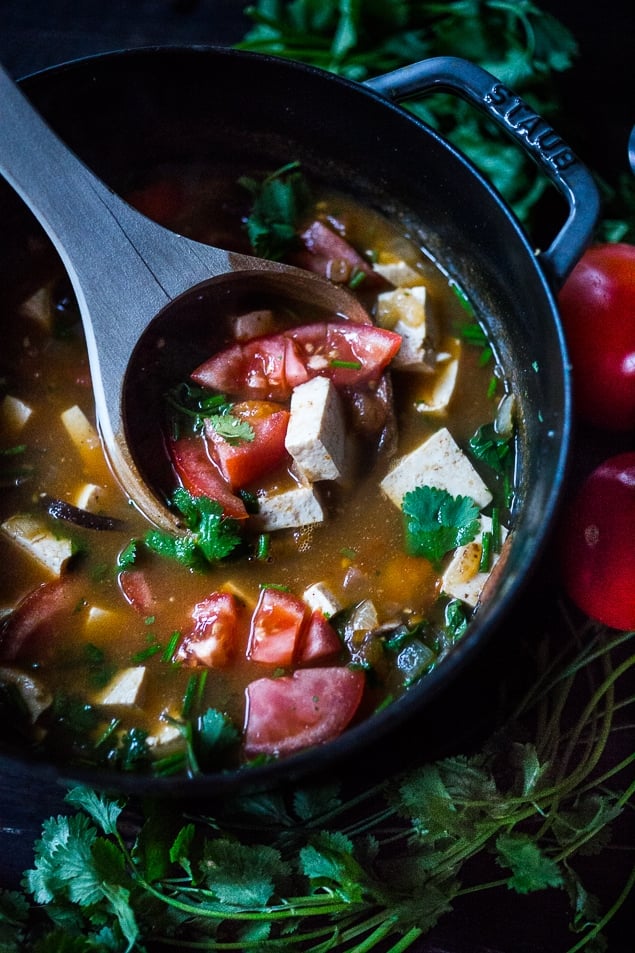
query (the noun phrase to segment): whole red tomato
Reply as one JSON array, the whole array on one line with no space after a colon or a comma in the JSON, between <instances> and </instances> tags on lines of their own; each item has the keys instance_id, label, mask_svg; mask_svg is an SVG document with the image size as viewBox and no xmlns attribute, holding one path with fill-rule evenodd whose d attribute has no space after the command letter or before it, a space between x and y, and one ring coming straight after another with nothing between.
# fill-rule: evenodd
<instances>
[{"instance_id":1,"label":"whole red tomato","mask_svg":"<svg viewBox=\"0 0 635 953\"><path fill-rule=\"evenodd\" d=\"M623 243L607 243L593 246L585 252L560 291L558 302L571 360L576 411L581 419L597 426L615 431L635 430L635 246Z\"/></svg>"},{"instance_id":2,"label":"whole red tomato","mask_svg":"<svg viewBox=\"0 0 635 953\"><path fill-rule=\"evenodd\" d=\"M565 590L578 607L591 617L611 627L626 630L635 629L635 451L610 457L586 478L566 512L561 537L561 560L563 583Z\"/></svg>"}]
</instances>

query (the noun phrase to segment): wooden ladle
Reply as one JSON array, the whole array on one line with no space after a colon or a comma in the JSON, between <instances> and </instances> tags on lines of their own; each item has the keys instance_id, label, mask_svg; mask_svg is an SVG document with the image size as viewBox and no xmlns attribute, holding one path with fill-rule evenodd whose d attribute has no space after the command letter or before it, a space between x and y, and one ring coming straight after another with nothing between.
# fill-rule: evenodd
<instances>
[{"instance_id":1,"label":"wooden ladle","mask_svg":"<svg viewBox=\"0 0 635 953\"><path fill-rule=\"evenodd\" d=\"M231 312L239 301L268 301L278 296L300 309L309 306L356 321L369 320L361 304L344 289L301 269L195 242L156 224L130 206L95 176L49 127L7 73L0 66L0 171L38 220L53 243L69 275L77 299L85 333L99 433L112 470L130 499L154 523L175 528L176 522L155 487L149 486L135 434L160 426L153 400L139 401L139 394L155 395L158 389L150 377L161 362L146 359L150 353L156 356L159 343L169 349L170 342L193 340L207 332L200 323L209 323L211 310ZM144 414L141 427L129 418L136 413ZM183 365L182 379L193 368Z\"/></svg>"}]
</instances>

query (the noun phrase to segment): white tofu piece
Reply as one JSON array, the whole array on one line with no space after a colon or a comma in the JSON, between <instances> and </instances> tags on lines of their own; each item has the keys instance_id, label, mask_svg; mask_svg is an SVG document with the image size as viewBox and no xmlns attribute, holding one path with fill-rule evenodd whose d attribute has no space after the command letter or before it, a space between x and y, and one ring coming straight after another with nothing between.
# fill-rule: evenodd
<instances>
[{"instance_id":1,"label":"white tofu piece","mask_svg":"<svg viewBox=\"0 0 635 953\"><path fill-rule=\"evenodd\" d=\"M472 607L477 605L482 591L500 557L500 553L493 553L490 562L490 569L485 572L478 571L481 559L483 534L491 532L492 528L492 519L484 514L480 518L480 530L476 538L471 542L457 549L442 577L442 589L450 597L461 600ZM507 528L501 526L501 546L508 534Z\"/></svg>"},{"instance_id":2,"label":"white tofu piece","mask_svg":"<svg viewBox=\"0 0 635 953\"><path fill-rule=\"evenodd\" d=\"M422 327L425 331L426 321L426 312L425 308L427 293L425 286L421 285L411 288L399 287L392 291L383 292L377 296L377 322L382 328L395 329L398 321L405 326L413 329Z\"/></svg>"},{"instance_id":3,"label":"white tofu piece","mask_svg":"<svg viewBox=\"0 0 635 953\"><path fill-rule=\"evenodd\" d=\"M177 726L169 723L164 723L159 725L156 731L146 737L146 743L152 751L154 756L162 757L182 746L183 742L183 737L181 732Z\"/></svg>"},{"instance_id":4,"label":"white tofu piece","mask_svg":"<svg viewBox=\"0 0 635 953\"><path fill-rule=\"evenodd\" d=\"M322 582L317 582L306 588L302 596L303 600L312 611L319 610L328 618L335 614L343 608L342 604L335 596L327 585Z\"/></svg>"},{"instance_id":5,"label":"white tofu piece","mask_svg":"<svg viewBox=\"0 0 635 953\"><path fill-rule=\"evenodd\" d=\"M45 331L51 331L52 327L52 319L53 311L51 286L45 285L34 292L31 296L21 303L19 310L20 315L31 319L37 322Z\"/></svg>"},{"instance_id":6,"label":"white tofu piece","mask_svg":"<svg viewBox=\"0 0 635 953\"><path fill-rule=\"evenodd\" d=\"M340 398L334 385L327 377L317 376L294 388L291 397L290 414L285 441L285 445L303 478L310 482L341 479L346 468L346 433L344 416Z\"/></svg>"},{"instance_id":7,"label":"white tofu piece","mask_svg":"<svg viewBox=\"0 0 635 953\"><path fill-rule=\"evenodd\" d=\"M259 512L250 518L255 529L262 532L273 531L289 528L298 528L324 521L325 515L321 504L312 486L299 486L275 494L258 496Z\"/></svg>"},{"instance_id":8,"label":"white tofu piece","mask_svg":"<svg viewBox=\"0 0 635 953\"><path fill-rule=\"evenodd\" d=\"M9 518L0 526L1 530L29 555L35 559L54 576L59 576L73 554L73 545L70 539L55 536L44 523L29 514L16 514Z\"/></svg>"},{"instance_id":9,"label":"white tofu piece","mask_svg":"<svg viewBox=\"0 0 635 953\"><path fill-rule=\"evenodd\" d=\"M31 723L35 723L41 714L52 704L53 698L52 694L40 683L38 679L19 669L3 665L0 669L0 683L7 685L14 685L21 697L25 707L28 712Z\"/></svg>"},{"instance_id":10,"label":"white tofu piece","mask_svg":"<svg viewBox=\"0 0 635 953\"><path fill-rule=\"evenodd\" d=\"M379 274L392 284L400 288L409 288L424 284L424 280L422 274L402 260L392 261L380 261L373 264L373 270Z\"/></svg>"},{"instance_id":11,"label":"white tofu piece","mask_svg":"<svg viewBox=\"0 0 635 953\"><path fill-rule=\"evenodd\" d=\"M116 674L110 682L95 698L95 703L104 706L112 706L135 707L141 704L143 697L144 685L147 671L145 666L133 666L122 670Z\"/></svg>"},{"instance_id":12,"label":"white tofu piece","mask_svg":"<svg viewBox=\"0 0 635 953\"><path fill-rule=\"evenodd\" d=\"M78 490L73 503L78 507L89 512L98 512L104 508L104 497L107 491L102 486L92 483L86 483Z\"/></svg>"},{"instance_id":13,"label":"white tofu piece","mask_svg":"<svg viewBox=\"0 0 635 953\"><path fill-rule=\"evenodd\" d=\"M0 415L5 428L13 434L20 432L27 423L33 412L32 408L20 399L7 394L0 405Z\"/></svg>"},{"instance_id":14,"label":"white tofu piece","mask_svg":"<svg viewBox=\"0 0 635 953\"><path fill-rule=\"evenodd\" d=\"M74 405L61 413L61 420L69 436L82 456L89 460L96 450L100 450L100 438L95 428L78 405Z\"/></svg>"},{"instance_id":15,"label":"white tofu piece","mask_svg":"<svg viewBox=\"0 0 635 953\"><path fill-rule=\"evenodd\" d=\"M453 496L468 496L482 509L492 500L492 494L467 457L456 443L447 428L442 428L412 451L399 459L397 463L381 482L380 487L396 507L400 507L405 494L419 486L426 485L445 490Z\"/></svg>"},{"instance_id":16,"label":"white tofu piece","mask_svg":"<svg viewBox=\"0 0 635 953\"><path fill-rule=\"evenodd\" d=\"M256 310L237 316L234 320L234 338L238 341L245 341L263 335L272 333L275 329L275 320L273 312L267 308L262 310Z\"/></svg>"},{"instance_id":17,"label":"white tofu piece","mask_svg":"<svg viewBox=\"0 0 635 953\"><path fill-rule=\"evenodd\" d=\"M431 374L421 377L417 392L417 399L414 406L418 413L441 413L447 409L454 393L458 373L461 348L461 340L453 338L446 342L448 347L447 351L436 355L435 371Z\"/></svg>"}]
</instances>

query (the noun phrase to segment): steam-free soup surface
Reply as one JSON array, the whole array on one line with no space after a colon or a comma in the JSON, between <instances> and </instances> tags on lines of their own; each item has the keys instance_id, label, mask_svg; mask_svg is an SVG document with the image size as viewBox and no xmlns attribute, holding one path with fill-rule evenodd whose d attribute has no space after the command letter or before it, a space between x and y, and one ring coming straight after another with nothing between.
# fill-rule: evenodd
<instances>
[{"instance_id":1,"label":"steam-free soup surface","mask_svg":"<svg viewBox=\"0 0 635 953\"><path fill-rule=\"evenodd\" d=\"M351 325L335 315L293 312L275 301L241 314L209 314L213 350L169 389L158 428L166 500L182 520L184 532L175 539L150 526L118 487L103 456L95 426L89 371L80 321L64 275L47 247L34 245L29 280L2 314L1 493L0 702L27 743L62 758L158 773L194 772L282 757L333 738L407 691L437 665L469 624L497 560L507 532L513 452L510 399L485 337L454 285L404 228L350 198L308 182L297 168L238 181L233 170L163 169L129 196L145 213L194 238L292 261L350 287L368 307L369 325ZM283 199L294 214L271 226Z\"/></svg>"}]
</instances>

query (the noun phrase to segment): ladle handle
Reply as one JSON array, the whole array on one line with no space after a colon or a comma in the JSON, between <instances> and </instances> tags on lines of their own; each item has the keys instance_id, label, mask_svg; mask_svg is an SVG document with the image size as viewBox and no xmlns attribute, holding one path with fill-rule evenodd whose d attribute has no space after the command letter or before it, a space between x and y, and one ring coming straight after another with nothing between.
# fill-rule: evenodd
<instances>
[{"instance_id":1,"label":"ladle handle","mask_svg":"<svg viewBox=\"0 0 635 953\"><path fill-rule=\"evenodd\" d=\"M548 249L540 254L540 263L553 288L558 290L592 238L600 213L599 193L591 174L561 137L534 110L487 71L468 61L454 57L433 57L368 80L365 85L392 101L399 102L428 92L445 91L454 92L482 110L511 136L536 163L564 196L569 208L568 218Z\"/></svg>"},{"instance_id":2,"label":"ladle handle","mask_svg":"<svg viewBox=\"0 0 635 953\"><path fill-rule=\"evenodd\" d=\"M0 171L28 206L51 239L71 279L84 323L100 424L107 425L107 417L117 417L119 392L128 357L147 324L171 299L200 281L231 270L228 252L194 243L154 224L131 207L99 179L57 137L4 70L0 66ZM109 411L100 405L105 400ZM116 430L117 420L110 421Z\"/></svg>"}]
</instances>

